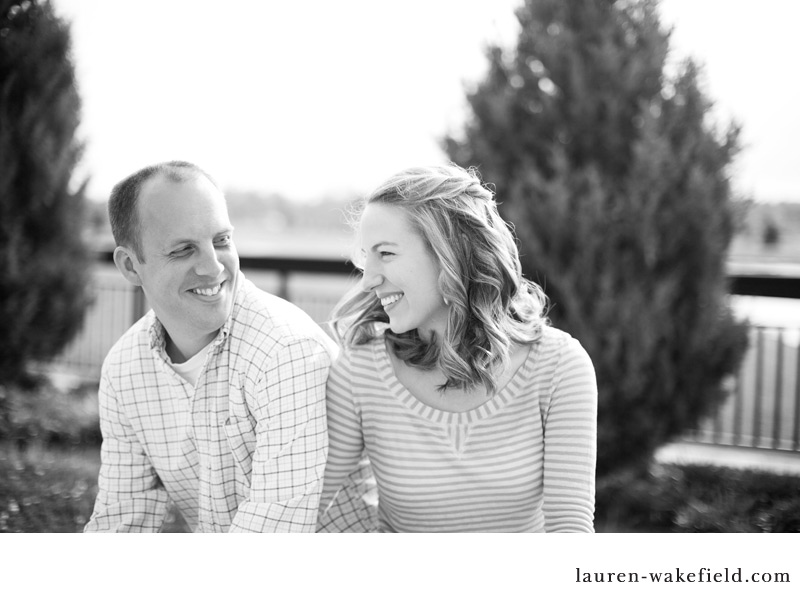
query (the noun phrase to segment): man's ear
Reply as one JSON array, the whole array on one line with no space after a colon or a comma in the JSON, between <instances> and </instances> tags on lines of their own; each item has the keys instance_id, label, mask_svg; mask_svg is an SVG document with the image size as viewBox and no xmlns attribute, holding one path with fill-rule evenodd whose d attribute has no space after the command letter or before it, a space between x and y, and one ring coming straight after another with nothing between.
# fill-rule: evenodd
<instances>
[{"instance_id":1,"label":"man's ear","mask_svg":"<svg viewBox=\"0 0 800 593\"><path fill-rule=\"evenodd\" d=\"M133 250L122 246L117 246L114 251L113 256L114 262L117 268L128 281L134 285L138 286L142 286L142 282L138 272L139 261Z\"/></svg>"}]
</instances>

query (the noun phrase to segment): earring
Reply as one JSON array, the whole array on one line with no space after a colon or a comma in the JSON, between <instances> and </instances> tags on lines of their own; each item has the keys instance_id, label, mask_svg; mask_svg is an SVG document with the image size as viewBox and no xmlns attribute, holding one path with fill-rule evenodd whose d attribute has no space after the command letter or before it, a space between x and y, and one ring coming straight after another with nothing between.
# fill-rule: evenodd
<instances>
[{"instance_id":1,"label":"earring","mask_svg":"<svg viewBox=\"0 0 800 593\"><path fill-rule=\"evenodd\" d=\"M443 297L444 304L447 306L449 306L450 305L450 301L445 297Z\"/></svg>"}]
</instances>

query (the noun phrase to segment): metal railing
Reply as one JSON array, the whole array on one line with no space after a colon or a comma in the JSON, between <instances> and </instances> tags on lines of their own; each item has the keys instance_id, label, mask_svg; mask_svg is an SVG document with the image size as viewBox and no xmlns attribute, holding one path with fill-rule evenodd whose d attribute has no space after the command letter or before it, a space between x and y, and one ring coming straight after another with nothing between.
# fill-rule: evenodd
<instances>
[{"instance_id":1,"label":"metal railing","mask_svg":"<svg viewBox=\"0 0 800 593\"><path fill-rule=\"evenodd\" d=\"M800 452L800 346L800 329L758 326L752 326L750 332L750 346L736 375L729 380L727 387L730 395L715 415L704 422L698 430L687 433L682 439L701 443L740 446Z\"/></svg>"},{"instance_id":2,"label":"metal railing","mask_svg":"<svg viewBox=\"0 0 800 593\"><path fill-rule=\"evenodd\" d=\"M729 381L730 396L716 415L686 435L685 439L698 442L795 451L800 451L800 328L756 327L751 328L750 347L736 376ZM95 302L87 313L83 329L56 361L56 366L91 381L97 379L106 353L131 324L142 316L148 306L140 290L125 281L113 265L111 253L99 253L94 285ZM344 260L276 257L242 257L239 264L246 276L261 288L295 303L319 323L326 321L337 301L356 280L356 268ZM732 294L800 299L800 278L757 275L731 274L729 278Z\"/></svg>"},{"instance_id":3,"label":"metal railing","mask_svg":"<svg viewBox=\"0 0 800 593\"><path fill-rule=\"evenodd\" d=\"M98 379L105 354L128 328L146 312L149 306L141 290L127 282L116 269L110 252L100 252L98 258L92 284L93 302L86 314L83 327L75 338L53 362L53 368L90 380ZM240 256L240 267L248 279L264 290L294 303L321 324L328 319L337 301L355 281L356 268L344 260L270 257L252 257Z\"/></svg>"}]
</instances>

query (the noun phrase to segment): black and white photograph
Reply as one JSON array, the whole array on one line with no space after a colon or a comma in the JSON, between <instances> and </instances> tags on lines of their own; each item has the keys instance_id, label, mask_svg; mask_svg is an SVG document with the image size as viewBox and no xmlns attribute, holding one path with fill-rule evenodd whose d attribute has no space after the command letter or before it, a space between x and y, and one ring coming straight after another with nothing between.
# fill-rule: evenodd
<instances>
[{"instance_id":1,"label":"black and white photograph","mask_svg":"<svg viewBox=\"0 0 800 593\"><path fill-rule=\"evenodd\" d=\"M88 575L102 586L209 589L258 586L260 566L274 571L264 584L295 589L520 591L618 583L651 590L669 583L742 590L784 589L800 579L790 553L800 532L800 153L799 2L725 0L241 0L0 0L0 503L0 561L10 569L4 586L50 588ZM276 537L183 538L178 546L161 533L283 533ZM121 579L130 559L147 555L150 568ZM139 533L108 541L96 533ZM204 568L181 575L184 561ZM82 566L90 556L107 568Z\"/></svg>"}]
</instances>

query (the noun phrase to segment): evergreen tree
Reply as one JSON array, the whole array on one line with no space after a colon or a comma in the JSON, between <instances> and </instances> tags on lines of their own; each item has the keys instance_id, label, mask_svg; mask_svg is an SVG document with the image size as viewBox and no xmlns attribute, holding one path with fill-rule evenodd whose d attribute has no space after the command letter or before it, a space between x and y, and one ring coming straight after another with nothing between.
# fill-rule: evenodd
<instances>
[{"instance_id":1,"label":"evergreen tree","mask_svg":"<svg viewBox=\"0 0 800 593\"><path fill-rule=\"evenodd\" d=\"M725 261L738 213L727 171L738 149L738 127L731 125L721 132L709 123L710 102L699 89L699 68L689 59L671 76L665 70L670 34L660 26L656 1L572 0L527 0L516 13L522 28L513 52L490 46L487 78L467 98L473 114L461 137L444 140L451 159L464 166L477 165L484 178L495 184L503 215L516 226L525 274L541 283L553 302L553 323L579 339L594 360L599 386L598 474L644 463L659 445L689 429L717 406L725 395L721 381L736 370L746 347L746 327L734 321L727 306Z\"/></svg>"},{"instance_id":2,"label":"evergreen tree","mask_svg":"<svg viewBox=\"0 0 800 593\"><path fill-rule=\"evenodd\" d=\"M70 187L73 169L80 158L81 146L75 139L80 107L70 55L70 35L68 26L56 17L49 2L0 0L0 323L3 329L0 344L0 385L26 379L26 361L47 359L58 352L80 327L87 302L89 254L82 240L83 186L76 189Z\"/></svg>"}]
</instances>

